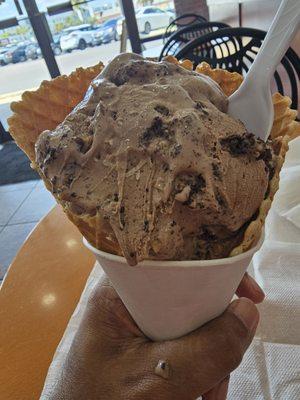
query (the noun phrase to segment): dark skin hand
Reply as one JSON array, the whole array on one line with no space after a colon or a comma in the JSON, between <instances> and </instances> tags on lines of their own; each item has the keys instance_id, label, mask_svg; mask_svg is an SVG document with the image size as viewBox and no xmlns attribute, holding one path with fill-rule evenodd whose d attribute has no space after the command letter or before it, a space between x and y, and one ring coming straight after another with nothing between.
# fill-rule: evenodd
<instances>
[{"instance_id":1,"label":"dark skin hand","mask_svg":"<svg viewBox=\"0 0 300 400\"><path fill-rule=\"evenodd\" d=\"M115 291L106 279L101 282L91 295L81 323L70 350L58 383L48 394L47 399L54 400L194 400L202 395L204 400L222 400L226 399L230 374L240 363L245 352L252 341L260 317L255 304L263 300L264 294L255 281L246 273L237 291L237 295L244 298L233 301L222 315L186 336L172 341L154 342L148 339L138 328ZM164 364L158 364L161 360Z\"/></svg>"}]
</instances>

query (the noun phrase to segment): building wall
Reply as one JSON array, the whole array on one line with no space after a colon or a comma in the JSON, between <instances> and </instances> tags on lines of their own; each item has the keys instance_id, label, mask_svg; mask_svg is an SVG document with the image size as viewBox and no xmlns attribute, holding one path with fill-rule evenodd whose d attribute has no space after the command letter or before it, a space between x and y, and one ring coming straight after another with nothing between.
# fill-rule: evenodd
<instances>
[{"instance_id":1,"label":"building wall","mask_svg":"<svg viewBox=\"0 0 300 400\"><path fill-rule=\"evenodd\" d=\"M204 0L174 0L174 4L177 16L178 16L189 13L194 13L199 14L203 16L208 19L208 11L207 2Z\"/></svg>"},{"instance_id":2,"label":"building wall","mask_svg":"<svg viewBox=\"0 0 300 400\"><path fill-rule=\"evenodd\" d=\"M242 25L245 27L251 27L267 31L276 13L281 2L281 0L250 0L242 2ZM221 0L216 1L212 0L207 1L209 5L210 21L220 21L225 22L234 27L239 26L239 20L238 13L239 8L237 0L225 1L223 5ZM292 46L300 56L300 31L292 43Z\"/></svg>"}]
</instances>

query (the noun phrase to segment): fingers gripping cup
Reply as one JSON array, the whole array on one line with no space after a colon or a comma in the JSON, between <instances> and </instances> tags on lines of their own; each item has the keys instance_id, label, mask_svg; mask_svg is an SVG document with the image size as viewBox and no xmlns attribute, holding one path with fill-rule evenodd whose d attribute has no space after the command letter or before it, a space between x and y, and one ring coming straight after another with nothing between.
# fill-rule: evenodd
<instances>
[{"instance_id":1,"label":"fingers gripping cup","mask_svg":"<svg viewBox=\"0 0 300 400\"><path fill-rule=\"evenodd\" d=\"M221 314L228 306L254 254L260 247L263 241L263 235L256 246L246 252L236 256L215 260L179 261L145 261L135 266L129 266L125 258L100 251L92 246L84 238L84 243L95 255L97 260L109 278L120 297L133 318L144 334L153 340L159 341L177 338L190 332Z\"/></svg>"}]
</instances>

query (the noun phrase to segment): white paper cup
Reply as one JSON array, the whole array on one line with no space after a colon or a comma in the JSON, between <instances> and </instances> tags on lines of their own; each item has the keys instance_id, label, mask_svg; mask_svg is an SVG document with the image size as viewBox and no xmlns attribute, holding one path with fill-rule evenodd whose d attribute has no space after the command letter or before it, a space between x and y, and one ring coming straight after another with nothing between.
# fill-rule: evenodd
<instances>
[{"instance_id":1,"label":"white paper cup","mask_svg":"<svg viewBox=\"0 0 300 400\"><path fill-rule=\"evenodd\" d=\"M97 260L109 278L118 294L141 330L151 339L160 341L177 338L190 332L218 316L227 308L255 252L262 246L263 236L255 247L240 255L223 259L187 261L145 261L133 267L128 265L125 258L100 251L91 245L84 238L84 243L95 255Z\"/></svg>"}]
</instances>

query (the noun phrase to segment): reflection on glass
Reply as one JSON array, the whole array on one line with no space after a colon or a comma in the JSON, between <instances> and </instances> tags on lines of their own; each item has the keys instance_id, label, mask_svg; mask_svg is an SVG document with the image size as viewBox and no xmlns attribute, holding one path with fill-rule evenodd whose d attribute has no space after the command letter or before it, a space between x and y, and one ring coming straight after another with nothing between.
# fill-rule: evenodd
<instances>
[{"instance_id":1,"label":"reflection on glass","mask_svg":"<svg viewBox=\"0 0 300 400\"><path fill-rule=\"evenodd\" d=\"M70 239L66 241L66 244L68 248L72 248L76 246L78 243L75 239Z\"/></svg>"},{"instance_id":2,"label":"reflection on glass","mask_svg":"<svg viewBox=\"0 0 300 400\"><path fill-rule=\"evenodd\" d=\"M56 301L56 297L53 293L49 293L47 294L42 297L42 304L45 306L49 306L53 305Z\"/></svg>"}]
</instances>

